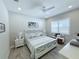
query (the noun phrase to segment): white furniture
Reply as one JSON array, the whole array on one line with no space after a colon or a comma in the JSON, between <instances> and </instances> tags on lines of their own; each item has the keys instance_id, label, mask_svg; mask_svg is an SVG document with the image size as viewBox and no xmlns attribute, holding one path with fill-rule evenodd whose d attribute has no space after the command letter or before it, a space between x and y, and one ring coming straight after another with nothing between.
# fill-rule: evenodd
<instances>
[{"instance_id":1,"label":"white furniture","mask_svg":"<svg viewBox=\"0 0 79 59\"><path fill-rule=\"evenodd\" d=\"M79 59L79 47L74 46L70 45L70 41L64 48L59 51L59 53L63 55L69 59Z\"/></svg>"},{"instance_id":2,"label":"white furniture","mask_svg":"<svg viewBox=\"0 0 79 59\"><path fill-rule=\"evenodd\" d=\"M15 42L15 47L19 47L24 45L24 38L20 39L16 39Z\"/></svg>"},{"instance_id":3,"label":"white furniture","mask_svg":"<svg viewBox=\"0 0 79 59\"><path fill-rule=\"evenodd\" d=\"M34 34L32 33L32 37L27 36L30 35L31 33L30 34L28 33L29 34L25 33L25 41L31 53L31 57L32 59L37 59L55 47L56 47L56 39L50 38L50 37L46 36L43 35L43 36L38 36L36 37L34 36ZM30 31L31 32L31 31ZM34 33L35 33L35 32ZM36 34L37 35L37 34ZM34 37L33 37L34 36ZM29 37L29 38L28 38Z\"/></svg>"}]
</instances>

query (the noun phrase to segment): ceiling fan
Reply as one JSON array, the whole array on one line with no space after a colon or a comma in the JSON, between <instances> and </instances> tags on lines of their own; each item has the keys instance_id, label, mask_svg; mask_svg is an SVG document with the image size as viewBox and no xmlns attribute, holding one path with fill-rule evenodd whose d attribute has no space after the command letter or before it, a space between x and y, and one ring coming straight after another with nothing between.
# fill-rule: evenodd
<instances>
[{"instance_id":1,"label":"ceiling fan","mask_svg":"<svg viewBox=\"0 0 79 59\"><path fill-rule=\"evenodd\" d=\"M18 2L20 0L15 0L13 1Z\"/></svg>"},{"instance_id":2,"label":"ceiling fan","mask_svg":"<svg viewBox=\"0 0 79 59\"><path fill-rule=\"evenodd\" d=\"M43 13L44 12L51 10L55 8L55 6L45 7L44 5L42 8Z\"/></svg>"}]
</instances>

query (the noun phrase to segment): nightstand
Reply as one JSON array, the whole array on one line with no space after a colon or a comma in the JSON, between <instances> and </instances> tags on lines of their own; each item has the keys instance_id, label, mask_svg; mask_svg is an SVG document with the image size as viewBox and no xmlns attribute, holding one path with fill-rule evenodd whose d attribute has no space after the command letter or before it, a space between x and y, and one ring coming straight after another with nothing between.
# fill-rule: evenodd
<instances>
[{"instance_id":1,"label":"nightstand","mask_svg":"<svg viewBox=\"0 0 79 59\"><path fill-rule=\"evenodd\" d=\"M24 38L20 39L16 39L15 42L15 47L25 46L24 45Z\"/></svg>"},{"instance_id":2,"label":"nightstand","mask_svg":"<svg viewBox=\"0 0 79 59\"><path fill-rule=\"evenodd\" d=\"M60 44L64 44L64 38L57 38L57 43Z\"/></svg>"}]
</instances>

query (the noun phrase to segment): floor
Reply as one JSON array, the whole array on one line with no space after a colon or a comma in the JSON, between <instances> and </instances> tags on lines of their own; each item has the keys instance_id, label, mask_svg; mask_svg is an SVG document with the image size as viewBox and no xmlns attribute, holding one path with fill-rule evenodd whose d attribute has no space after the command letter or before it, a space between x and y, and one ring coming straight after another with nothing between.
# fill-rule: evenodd
<instances>
[{"instance_id":1,"label":"floor","mask_svg":"<svg viewBox=\"0 0 79 59\"><path fill-rule=\"evenodd\" d=\"M27 47L25 46L15 49L11 49L11 50L10 54L9 59L31 59L30 56L30 54ZM60 45L58 44L56 48L51 50L51 51L46 54L39 59L68 59L62 55L57 52L65 46L66 45Z\"/></svg>"}]
</instances>

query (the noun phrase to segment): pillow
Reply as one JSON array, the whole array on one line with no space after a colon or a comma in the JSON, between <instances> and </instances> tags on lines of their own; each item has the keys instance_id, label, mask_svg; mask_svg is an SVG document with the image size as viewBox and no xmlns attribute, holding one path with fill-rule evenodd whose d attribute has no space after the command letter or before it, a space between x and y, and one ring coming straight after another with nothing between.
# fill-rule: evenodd
<instances>
[{"instance_id":1,"label":"pillow","mask_svg":"<svg viewBox=\"0 0 79 59\"><path fill-rule=\"evenodd\" d=\"M75 41L71 41L70 44L71 45L79 47L79 42Z\"/></svg>"},{"instance_id":2,"label":"pillow","mask_svg":"<svg viewBox=\"0 0 79 59\"><path fill-rule=\"evenodd\" d=\"M26 36L29 36L26 38L31 38L29 39L36 37L35 33L30 33Z\"/></svg>"},{"instance_id":3,"label":"pillow","mask_svg":"<svg viewBox=\"0 0 79 59\"><path fill-rule=\"evenodd\" d=\"M27 31L26 33L26 37L31 39L32 38L42 36L44 35L42 31Z\"/></svg>"}]
</instances>

